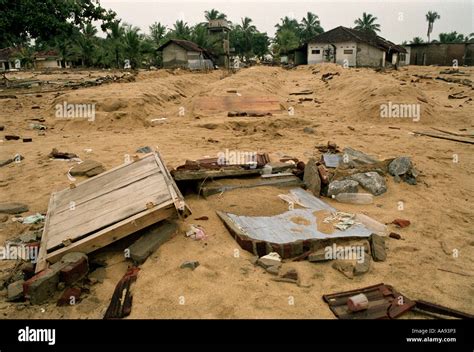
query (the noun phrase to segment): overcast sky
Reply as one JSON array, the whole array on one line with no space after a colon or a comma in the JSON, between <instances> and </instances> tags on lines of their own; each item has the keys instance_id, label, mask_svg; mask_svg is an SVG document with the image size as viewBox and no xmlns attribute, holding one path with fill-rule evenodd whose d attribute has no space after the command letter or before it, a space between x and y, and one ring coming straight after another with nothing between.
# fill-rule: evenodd
<instances>
[{"instance_id":1,"label":"overcast sky","mask_svg":"<svg viewBox=\"0 0 474 352\"><path fill-rule=\"evenodd\" d=\"M362 16L364 11L376 16L381 27L380 35L396 43L400 43L404 40L410 41L414 36L419 36L426 40L427 24L425 15L429 10L438 12L441 18L435 22L431 39L438 38L438 33L456 31L465 35L474 32L473 21L474 17L472 0L446 0L442 1L410 0L395 1L389 0L364 0L360 1L352 0L298 0L288 1L222 0L207 1L193 0L141 0L136 1L128 0L101 0L102 7L113 9L122 20L140 28L148 34L148 26L155 22L160 22L170 28L177 19L184 19L190 26L204 21L204 11L213 8L225 13L230 21L237 23L243 17L247 16L251 18L259 31L265 32L273 38L275 30L274 26L285 16L293 17L299 20L309 11L318 15L324 30L329 30L340 25L352 27L355 19Z\"/></svg>"}]
</instances>

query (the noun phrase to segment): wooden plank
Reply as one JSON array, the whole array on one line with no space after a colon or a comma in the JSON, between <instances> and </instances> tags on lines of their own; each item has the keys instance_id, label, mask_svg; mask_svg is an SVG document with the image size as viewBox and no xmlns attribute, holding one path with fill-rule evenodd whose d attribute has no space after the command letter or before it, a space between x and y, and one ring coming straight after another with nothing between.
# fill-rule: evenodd
<instances>
[{"instance_id":1,"label":"wooden plank","mask_svg":"<svg viewBox=\"0 0 474 352\"><path fill-rule=\"evenodd\" d=\"M241 168L235 169L227 169L223 168L218 170L200 170L196 171L188 170L176 170L173 175L175 181L190 181L221 178L230 177L252 176L262 174L262 169L245 169Z\"/></svg>"},{"instance_id":2,"label":"wooden plank","mask_svg":"<svg viewBox=\"0 0 474 352\"><path fill-rule=\"evenodd\" d=\"M236 189L247 188L252 188L265 186L286 187L293 186L297 187L303 185L303 183L298 177L294 176L282 176L284 177L266 178L260 178L251 181L255 182L244 184L208 184L200 188L200 193L205 197L215 194L221 193L232 190Z\"/></svg>"},{"instance_id":3,"label":"wooden plank","mask_svg":"<svg viewBox=\"0 0 474 352\"><path fill-rule=\"evenodd\" d=\"M92 235L86 237L78 241L73 243L69 246L59 249L47 254L46 260L51 263L57 262L67 253L75 251L90 253L111 243L138 231L146 227L163 220L169 218L176 213L173 201L171 200L161 205L162 208L154 207L124 220L110 227L104 229Z\"/></svg>"},{"instance_id":4,"label":"wooden plank","mask_svg":"<svg viewBox=\"0 0 474 352\"><path fill-rule=\"evenodd\" d=\"M83 214L65 217L62 222L50 227L49 238L47 244L48 250L57 246L67 239L74 241L78 238L104 227L115 223L147 209L147 203L151 202L154 204L159 205L170 199L169 192L161 186L154 192L153 191L157 184L150 184L141 189L139 183L134 184L139 192L132 197L133 191L131 187L125 188L121 194L101 204L100 199L93 205L88 203L82 207L86 210ZM163 183L162 178L159 182Z\"/></svg>"},{"instance_id":5,"label":"wooden plank","mask_svg":"<svg viewBox=\"0 0 474 352\"><path fill-rule=\"evenodd\" d=\"M43 270L47 267L46 257L47 253L47 239L46 232L49 227L51 216L51 212L53 208L53 205L55 201L56 193L52 193L50 197L47 214L46 213L45 224L43 228L42 236L37 260L35 270L36 273Z\"/></svg>"},{"instance_id":6,"label":"wooden plank","mask_svg":"<svg viewBox=\"0 0 474 352\"><path fill-rule=\"evenodd\" d=\"M140 179L148 176L158 171L152 157L148 157L129 164L124 164L117 168L107 171L92 178L88 179L76 184L76 188L63 190L58 193L57 209L61 212L64 207L69 208L69 204L72 200L77 204L99 197L118 188L123 187Z\"/></svg>"},{"instance_id":7,"label":"wooden plank","mask_svg":"<svg viewBox=\"0 0 474 352\"><path fill-rule=\"evenodd\" d=\"M452 136L445 134L430 132L413 131L413 133L425 136L453 141L459 142L463 143L474 144L474 140L472 139L462 137L458 137Z\"/></svg>"},{"instance_id":8,"label":"wooden plank","mask_svg":"<svg viewBox=\"0 0 474 352\"><path fill-rule=\"evenodd\" d=\"M161 172L144 179L139 180L134 183L106 194L101 197L92 199L85 203L76 204L74 210L69 209L65 211L55 213L49 226L53 227L66 221L71 222L72 217L80 219L82 215L93 215L94 218L99 216L104 213L119 207L122 199L131 203L138 199L145 198L149 194L153 194L161 190L166 190L166 186L161 174Z\"/></svg>"},{"instance_id":9,"label":"wooden plank","mask_svg":"<svg viewBox=\"0 0 474 352\"><path fill-rule=\"evenodd\" d=\"M454 132L438 128L432 127L430 127L434 130L448 134L461 137L474 137L474 134L472 133L464 133Z\"/></svg>"}]
</instances>

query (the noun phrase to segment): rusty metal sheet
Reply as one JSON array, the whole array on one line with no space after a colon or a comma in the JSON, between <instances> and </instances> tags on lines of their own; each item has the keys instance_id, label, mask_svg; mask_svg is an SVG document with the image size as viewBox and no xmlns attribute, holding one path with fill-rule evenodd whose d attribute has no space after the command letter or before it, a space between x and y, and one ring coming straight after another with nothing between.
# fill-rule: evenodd
<instances>
[{"instance_id":1,"label":"rusty metal sheet","mask_svg":"<svg viewBox=\"0 0 474 352\"><path fill-rule=\"evenodd\" d=\"M323 299L329 306L332 312L340 319L393 319L399 316L415 307L415 302L395 290L392 286L381 283L376 285L354 290L331 294L323 295ZM365 294L369 302L369 306L367 310L356 312L349 312L347 305L347 301L349 297L356 295L361 293Z\"/></svg>"}]
</instances>

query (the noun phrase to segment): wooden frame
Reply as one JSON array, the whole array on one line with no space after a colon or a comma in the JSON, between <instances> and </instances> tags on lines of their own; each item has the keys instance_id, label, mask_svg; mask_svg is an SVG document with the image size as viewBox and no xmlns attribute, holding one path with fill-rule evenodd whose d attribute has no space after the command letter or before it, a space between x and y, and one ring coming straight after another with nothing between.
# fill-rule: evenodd
<instances>
[{"instance_id":1,"label":"wooden frame","mask_svg":"<svg viewBox=\"0 0 474 352\"><path fill-rule=\"evenodd\" d=\"M132 162L121 165L78 184L73 188L53 193L50 199L35 272L45 270L49 264L59 261L65 253L75 251L89 253L127 236L153 224L173 216L186 216L191 213L174 181L158 153L149 153L140 158L135 158ZM70 221L67 214L66 205L70 198L78 200L80 209L77 216Z\"/></svg>"}]
</instances>

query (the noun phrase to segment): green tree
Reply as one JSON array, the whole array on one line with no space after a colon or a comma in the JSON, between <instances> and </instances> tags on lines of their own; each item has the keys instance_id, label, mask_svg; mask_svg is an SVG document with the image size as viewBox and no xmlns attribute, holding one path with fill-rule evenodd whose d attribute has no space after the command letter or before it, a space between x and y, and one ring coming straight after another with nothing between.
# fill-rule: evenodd
<instances>
[{"instance_id":1,"label":"green tree","mask_svg":"<svg viewBox=\"0 0 474 352\"><path fill-rule=\"evenodd\" d=\"M95 21L100 21L102 31L106 29L116 16L115 12L102 8L97 0L44 0L40 1L34 0L1 0L0 5L0 47L5 47L17 44L23 44L30 39L40 39L44 41L48 41L59 35L73 35L74 31L82 29L83 24Z\"/></svg>"},{"instance_id":2,"label":"green tree","mask_svg":"<svg viewBox=\"0 0 474 352\"><path fill-rule=\"evenodd\" d=\"M87 23L82 31L77 36L75 42L76 47L77 45L77 51L80 57L82 64L88 67L92 66L94 61L93 58L95 53L96 45L96 38L97 30L91 23Z\"/></svg>"},{"instance_id":3,"label":"green tree","mask_svg":"<svg viewBox=\"0 0 474 352\"><path fill-rule=\"evenodd\" d=\"M262 33L258 32L253 35L252 42L252 49L254 54L262 60L267 53L269 53L270 40L267 34L268 33Z\"/></svg>"},{"instance_id":4,"label":"green tree","mask_svg":"<svg viewBox=\"0 0 474 352\"><path fill-rule=\"evenodd\" d=\"M439 42L442 43L462 43L466 41L464 35L456 32L457 31L452 31L454 32L446 33L440 33L439 36Z\"/></svg>"},{"instance_id":5,"label":"green tree","mask_svg":"<svg viewBox=\"0 0 474 352\"><path fill-rule=\"evenodd\" d=\"M120 20L114 20L111 24L107 33L107 39L110 44L110 46L114 55L116 69L121 67L120 63L121 61L121 54L123 50L123 43L125 32L125 28L120 24Z\"/></svg>"},{"instance_id":6,"label":"green tree","mask_svg":"<svg viewBox=\"0 0 474 352\"><path fill-rule=\"evenodd\" d=\"M415 37L411 40L411 44L419 44L424 43L423 39L420 37Z\"/></svg>"},{"instance_id":7,"label":"green tree","mask_svg":"<svg viewBox=\"0 0 474 352\"><path fill-rule=\"evenodd\" d=\"M166 26L165 26L158 22L156 22L149 26L150 36L156 47L159 47L164 42L166 33Z\"/></svg>"},{"instance_id":8,"label":"green tree","mask_svg":"<svg viewBox=\"0 0 474 352\"><path fill-rule=\"evenodd\" d=\"M253 55L252 46L252 40L254 35L257 31L256 27L252 24L252 19L246 17L241 19L241 24L237 25L236 28L237 30L242 32L242 37L243 42L241 44L242 49L244 55L247 60Z\"/></svg>"},{"instance_id":9,"label":"green tree","mask_svg":"<svg viewBox=\"0 0 474 352\"><path fill-rule=\"evenodd\" d=\"M277 45L276 49L278 50L280 54L284 54L288 53L289 50L294 49L298 47L300 43L299 38L295 32L289 29L284 29L279 32L275 41Z\"/></svg>"},{"instance_id":10,"label":"green tree","mask_svg":"<svg viewBox=\"0 0 474 352\"><path fill-rule=\"evenodd\" d=\"M433 30L433 26L435 21L438 19L440 19L440 15L436 12L432 11L429 11L425 16L428 23L427 38L428 36L428 44L430 41L430 36Z\"/></svg>"},{"instance_id":11,"label":"green tree","mask_svg":"<svg viewBox=\"0 0 474 352\"><path fill-rule=\"evenodd\" d=\"M140 29L131 25L126 25L125 28L123 43L125 59L129 59L131 64L132 68L138 68L141 64L143 45L142 40L143 42L144 36L139 33Z\"/></svg>"},{"instance_id":12,"label":"green tree","mask_svg":"<svg viewBox=\"0 0 474 352\"><path fill-rule=\"evenodd\" d=\"M281 23L276 24L275 27L277 29L276 34L278 35L281 31L286 30L292 31L294 33L299 37L300 25L296 19L292 19L287 16L284 16L286 17L280 19Z\"/></svg>"},{"instance_id":13,"label":"green tree","mask_svg":"<svg viewBox=\"0 0 474 352\"><path fill-rule=\"evenodd\" d=\"M364 12L362 18L359 18L354 21L355 26L354 29L369 32L374 34L379 31L380 31L380 25L376 23L377 17L375 17L371 14L366 14L368 13Z\"/></svg>"},{"instance_id":14,"label":"green tree","mask_svg":"<svg viewBox=\"0 0 474 352\"><path fill-rule=\"evenodd\" d=\"M218 11L219 10L212 9L208 11L205 11L205 19L208 21L222 19L227 19L227 15Z\"/></svg>"},{"instance_id":15,"label":"green tree","mask_svg":"<svg viewBox=\"0 0 474 352\"><path fill-rule=\"evenodd\" d=\"M178 20L173 24L173 28L169 33L171 38L174 39L178 39L189 40L191 35L191 30L187 23L182 20Z\"/></svg>"},{"instance_id":16,"label":"green tree","mask_svg":"<svg viewBox=\"0 0 474 352\"><path fill-rule=\"evenodd\" d=\"M324 32L323 28L321 27L319 17L311 12L307 12L307 15L302 20L300 24L300 42L307 42L314 37L319 34Z\"/></svg>"}]
</instances>

